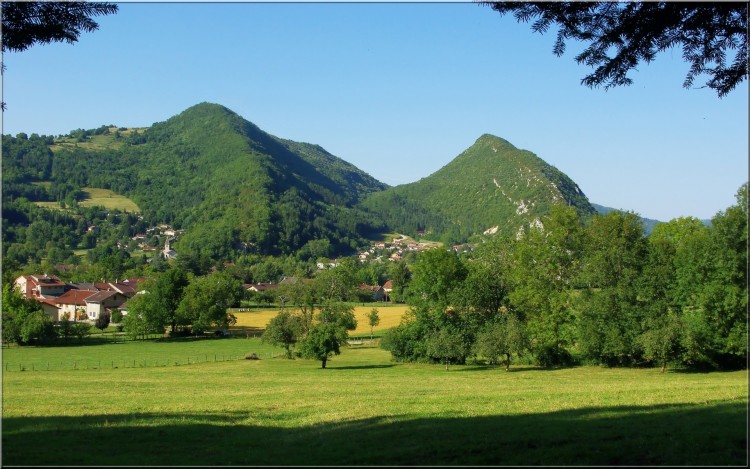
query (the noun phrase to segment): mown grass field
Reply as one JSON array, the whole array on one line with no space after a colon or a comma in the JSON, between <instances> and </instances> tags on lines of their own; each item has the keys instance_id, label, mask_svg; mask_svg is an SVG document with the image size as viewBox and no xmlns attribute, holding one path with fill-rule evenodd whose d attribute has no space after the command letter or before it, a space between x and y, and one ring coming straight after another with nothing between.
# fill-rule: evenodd
<instances>
[{"instance_id":1,"label":"mown grass field","mask_svg":"<svg viewBox=\"0 0 750 469\"><path fill-rule=\"evenodd\" d=\"M357 328L349 333L350 337L370 337L369 321L367 316L372 309L377 309L380 320L380 324L372 329L374 334L381 334L386 330L398 325L409 308L407 305L399 304L373 303L366 306L354 306L354 313L357 323ZM242 308L233 308L229 310L237 317L237 323L230 327L230 331L235 334L242 335L259 336L268 323L281 310L277 308L271 309L252 309L248 311L238 311Z\"/></svg>"},{"instance_id":2,"label":"mown grass field","mask_svg":"<svg viewBox=\"0 0 750 469\"><path fill-rule=\"evenodd\" d=\"M373 346L348 347L322 370L317 361L263 358L262 351L274 351L256 339L233 338L196 341L150 342L93 346L3 349L3 362L79 356L105 361L127 356L129 360L150 360L195 354L261 352L261 360L202 361L178 366L110 367L57 371L3 371L3 465L479 465L742 465L747 462L748 371L716 373L660 372L656 369L608 369L591 366L548 371L526 366L511 367L511 371L474 365L443 367L439 365L393 363L389 353Z\"/></svg>"},{"instance_id":3,"label":"mown grass field","mask_svg":"<svg viewBox=\"0 0 750 469\"><path fill-rule=\"evenodd\" d=\"M85 207L98 206L102 206L106 209L117 209L130 212L140 213L140 209L137 204L130 199L124 196L107 189L97 188L91 188L87 187L81 189L84 194L84 198L79 201L79 205ZM34 202L38 206L53 209L61 209L59 202Z\"/></svg>"}]
</instances>

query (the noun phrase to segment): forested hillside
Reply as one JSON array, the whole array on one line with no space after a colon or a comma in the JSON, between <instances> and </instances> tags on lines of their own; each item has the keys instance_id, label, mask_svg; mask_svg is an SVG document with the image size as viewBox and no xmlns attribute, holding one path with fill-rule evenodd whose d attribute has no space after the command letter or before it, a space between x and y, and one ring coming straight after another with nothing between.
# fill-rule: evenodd
<instances>
[{"instance_id":1,"label":"forested hillside","mask_svg":"<svg viewBox=\"0 0 750 469\"><path fill-rule=\"evenodd\" d=\"M129 197L141 208L146 224L167 223L187 231L175 245L181 253L214 261L229 261L244 253L268 255L290 254L306 249L311 255L324 256L350 252L365 242L363 236L382 229L382 225L354 207L361 198L386 186L352 165L330 154L319 146L278 139L220 105L202 103L140 132L107 127L89 131L77 130L64 138L32 135L3 136L3 216L16 237L4 241L25 244L23 227L31 223L38 209L27 202L58 201L62 208L75 208L83 186L106 188ZM22 263L30 257L47 257L42 246L28 246L36 253L18 256ZM67 243L54 237L68 249L85 248L79 242Z\"/></svg>"},{"instance_id":2,"label":"forested hillside","mask_svg":"<svg viewBox=\"0 0 750 469\"><path fill-rule=\"evenodd\" d=\"M529 226L541 223L554 204L572 205L584 217L596 213L584 194L570 178L529 151L520 150L501 138L486 134L448 164L433 174L416 182L399 186L374 194L363 202L363 206L382 217L394 229L408 233L423 229L449 241L457 241L477 233L517 234L519 230L527 230Z\"/></svg>"}]
</instances>

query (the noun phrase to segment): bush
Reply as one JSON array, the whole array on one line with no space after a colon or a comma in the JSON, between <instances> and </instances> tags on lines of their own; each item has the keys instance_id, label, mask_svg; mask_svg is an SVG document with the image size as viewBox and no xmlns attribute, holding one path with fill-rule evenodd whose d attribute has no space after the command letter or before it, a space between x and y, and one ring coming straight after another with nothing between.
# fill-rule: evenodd
<instances>
[{"instance_id":1,"label":"bush","mask_svg":"<svg viewBox=\"0 0 750 469\"><path fill-rule=\"evenodd\" d=\"M256 353L247 353L244 358L248 360L258 360L260 359L257 355Z\"/></svg>"},{"instance_id":2,"label":"bush","mask_svg":"<svg viewBox=\"0 0 750 469\"><path fill-rule=\"evenodd\" d=\"M118 309L113 309L111 313L111 317L110 319L112 323L120 323L122 320L123 316L122 312Z\"/></svg>"},{"instance_id":3,"label":"bush","mask_svg":"<svg viewBox=\"0 0 750 469\"><path fill-rule=\"evenodd\" d=\"M569 366L573 365L575 361L570 353L566 349L553 345L545 345L536 350L535 356L538 365L546 368L550 368L558 366Z\"/></svg>"}]
</instances>

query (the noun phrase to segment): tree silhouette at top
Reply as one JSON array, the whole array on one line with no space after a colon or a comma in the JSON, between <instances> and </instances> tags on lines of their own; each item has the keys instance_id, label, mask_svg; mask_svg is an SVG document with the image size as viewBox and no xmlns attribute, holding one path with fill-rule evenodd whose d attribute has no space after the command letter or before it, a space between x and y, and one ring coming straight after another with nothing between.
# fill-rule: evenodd
<instances>
[{"instance_id":1,"label":"tree silhouette at top","mask_svg":"<svg viewBox=\"0 0 750 469\"><path fill-rule=\"evenodd\" d=\"M91 32L98 29L98 24L91 17L117 13L118 5L112 3L75 1L71 2L23 2L0 2L2 21L2 36L1 49L3 53L7 51L16 52L24 51L35 44L45 44L64 41L70 44L76 43L81 32ZM1 102L1 108L5 110L5 103ZM4 64L0 69L4 70Z\"/></svg>"},{"instance_id":2,"label":"tree silhouette at top","mask_svg":"<svg viewBox=\"0 0 750 469\"><path fill-rule=\"evenodd\" d=\"M691 65L682 86L689 89L701 75L707 75L707 80L703 86L715 90L721 99L748 77L748 2L481 2L501 14L512 13L518 22L533 22L531 27L534 32L545 33L554 23L559 27L552 53L560 57L566 50L566 41L573 40L589 43L585 50L575 57L577 63L595 67L594 72L582 78L582 84L592 88L602 86L606 89L632 84L632 79L626 75L641 62L650 63L659 52L682 46L682 58Z\"/></svg>"}]
</instances>

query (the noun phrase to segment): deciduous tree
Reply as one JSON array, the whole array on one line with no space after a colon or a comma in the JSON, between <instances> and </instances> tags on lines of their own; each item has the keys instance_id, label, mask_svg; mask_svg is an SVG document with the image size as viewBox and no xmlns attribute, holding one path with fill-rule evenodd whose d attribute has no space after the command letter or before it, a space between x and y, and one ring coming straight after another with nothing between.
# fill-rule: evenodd
<instances>
[{"instance_id":1,"label":"deciduous tree","mask_svg":"<svg viewBox=\"0 0 750 469\"><path fill-rule=\"evenodd\" d=\"M305 331L304 324L304 319L298 314L293 313L289 311L281 311L269 321L262 335L261 340L266 343L284 347L286 352L286 358L292 359L292 348Z\"/></svg>"},{"instance_id":2,"label":"deciduous tree","mask_svg":"<svg viewBox=\"0 0 750 469\"><path fill-rule=\"evenodd\" d=\"M368 314L368 323L371 329L371 341L373 338L373 329L380 324L380 319L378 310L374 307Z\"/></svg>"}]
</instances>

